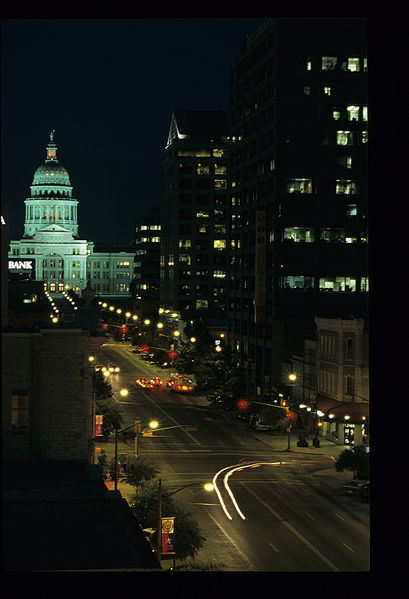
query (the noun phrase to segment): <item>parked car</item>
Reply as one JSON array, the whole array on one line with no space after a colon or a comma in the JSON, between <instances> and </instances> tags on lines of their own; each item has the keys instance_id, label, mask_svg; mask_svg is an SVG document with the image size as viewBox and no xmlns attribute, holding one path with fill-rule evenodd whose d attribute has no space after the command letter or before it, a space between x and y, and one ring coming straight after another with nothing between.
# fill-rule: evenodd
<instances>
[{"instance_id":1,"label":"parked car","mask_svg":"<svg viewBox=\"0 0 409 599\"><path fill-rule=\"evenodd\" d=\"M369 480L355 479L343 485L343 490L346 495L350 495L359 496L369 497Z\"/></svg>"},{"instance_id":2,"label":"parked car","mask_svg":"<svg viewBox=\"0 0 409 599\"><path fill-rule=\"evenodd\" d=\"M280 422L268 423L260 419L255 422L255 426L256 430L265 431L271 431L280 430L281 426Z\"/></svg>"}]
</instances>

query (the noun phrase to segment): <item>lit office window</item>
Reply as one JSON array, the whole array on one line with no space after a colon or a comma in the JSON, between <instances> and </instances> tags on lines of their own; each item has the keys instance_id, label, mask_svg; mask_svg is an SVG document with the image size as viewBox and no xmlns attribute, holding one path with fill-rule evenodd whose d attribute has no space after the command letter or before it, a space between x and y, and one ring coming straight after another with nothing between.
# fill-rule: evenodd
<instances>
[{"instance_id":1,"label":"lit office window","mask_svg":"<svg viewBox=\"0 0 409 599\"><path fill-rule=\"evenodd\" d=\"M349 131L337 131L337 145L353 145L353 132Z\"/></svg>"},{"instance_id":2,"label":"lit office window","mask_svg":"<svg viewBox=\"0 0 409 599\"><path fill-rule=\"evenodd\" d=\"M210 169L209 165L198 163L197 168L197 174L202 175L207 175L210 173Z\"/></svg>"},{"instance_id":3,"label":"lit office window","mask_svg":"<svg viewBox=\"0 0 409 599\"><path fill-rule=\"evenodd\" d=\"M214 249L218 250L222 250L226 249L226 240L224 239L215 239L213 245Z\"/></svg>"},{"instance_id":4,"label":"lit office window","mask_svg":"<svg viewBox=\"0 0 409 599\"><path fill-rule=\"evenodd\" d=\"M340 276L336 277L321 277L319 280L319 288L321 292L350 292L348 291L356 292L356 278L348 277L343 277Z\"/></svg>"},{"instance_id":5,"label":"lit office window","mask_svg":"<svg viewBox=\"0 0 409 599\"><path fill-rule=\"evenodd\" d=\"M310 276L306 276L298 275L300 276L292 275L287 276L280 277L280 287L284 289L298 289L300 290L313 289L314 285L314 277Z\"/></svg>"},{"instance_id":6,"label":"lit office window","mask_svg":"<svg viewBox=\"0 0 409 599\"><path fill-rule=\"evenodd\" d=\"M347 107L348 119L348 121L358 121L359 119L359 106L352 105Z\"/></svg>"},{"instance_id":7,"label":"lit office window","mask_svg":"<svg viewBox=\"0 0 409 599\"><path fill-rule=\"evenodd\" d=\"M345 230L342 228L321 228L320 231L320 240L326 242L344 242L345 238Z\"/></svg>"},{"instance_id":8,"label":"lit office window","mask_svg":"<svg viewBox=\"0 0 409 599\"><path fill-rule=\"evenodd\" d=\"M336 194L340 194L349 195L356 194L356 182L352 180L336 180Z\"/></svg>"},{"instance_id":9,"label":"lit office window","mask_svg":"<svg viewBox=\"0 0 409 599\"><path fill-rule=\"evenodd\" d=\"M284 227L284 233L283 240L290 240L296 242L314 242L314 230L310 228L292 227Z\"/></svg>"},{"instance_id":10,"label":"lit office window","mask_svg":"<svg viewBox=\"0 0 409 599\"><path fill-rule=\"evenodd\" d=\"M338 61L337 57L329 56L325 56L323 57L322 58L322 70L331 70L335 69L336 66Z\"/></svg>"},{"instance_id":11,"label":"lit office window","mask_svg":"<svg viewBox=\"0 0 409 599\"><path fill-rule=\"evenodd\" d=\"M348 70L352 72L357 72L360 70L359 63L359 58L357 57L348 58Z\"/></svg>"},{"instance_id":12,"label":"lit office window","mask_svg":"<svg viewBox=\"0 0 409 599\"><path fill-rule=\"evenodd\" d=\"M352 217L357 216L357 204L348 204L346 208L346 213L348 217Z\"/></svg>"},{"instance_id":13,"label":"lit office window","mask_svg":"<svg viewBox=\"0 0 409 599\"><path fill-rule=\"evenodd\" d=\"M227 184L226 180L219 179L215 179L214 184L215 191L220 189L225 190L227 189Z\"/></svg>"},{"instance_id":14,"label":"lit office window","mask_svg":"<svg viewBox=\"0 0 409 599\"><path fill-rule=\"evenodd\" d=\"M285 179L285 193L301 193L312 194L312 179L301 179L295 178L297 179Z\"/></svg>"}]
</instances>

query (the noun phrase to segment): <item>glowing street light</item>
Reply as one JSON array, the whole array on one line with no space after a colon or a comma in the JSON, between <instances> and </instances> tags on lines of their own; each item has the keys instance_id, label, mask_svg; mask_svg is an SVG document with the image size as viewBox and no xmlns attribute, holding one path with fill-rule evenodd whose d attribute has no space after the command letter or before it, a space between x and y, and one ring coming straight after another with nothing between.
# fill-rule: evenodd
<instances>
[{"instance_id":1,"label":"glowing street light","mask_svg":"<svg viewBox=\"0 0 409 599\"><path fill-rule=\"evenodd\" d=\"M88 359L91 363L95 360L95 357L91 355L90 355Z\"/></svg>"},{"instance_id":2,"label":"glowing street light","mask_svg":"<svg viewBox=\"0 0 409 599\"><path fill-rule=\"evenodd\" d=\"M162 329L164 325L163 324L162 322L158 322L157 324L157 328Z\"/></svg>"},{"instance_id":3,"label":"glowing street light","mask_svg":"<svg viewBox=\"0 0 409 599\"><path fill-rule=\"evenodd\" d=\"M197 342L196 341L196 339L194 336L190 338L190 341L193 343Z\"/></svg>"},{"instance_id":4,"label":"glowing street light","mask_svg":"<svg viewBox=\"0 0 409 599\"><path fill-rule=\"evenodd\" d=\"M138 321L138 316L137 315L133 315L132 318L132 319L136 321L137 319Z\"/></svg>"},{"instance_id":5,"label":"glowing street light","mask_svg":"<svg viewBox=\"0 0 409 599\"><path fill-rule=\"evenodd\" d=\"M145 325L149 325L151 321L149 319L145 319L144 322Z\"/></svg>"},{"instance_id":6,"label":"glowing street light","mask_svg":"<svg viewBox=\"0 0 409 599\"><path fill-rule=\"evenodd\" d=\"M218 352L222 351L222 349L220 345L217 345L215 348L216 351Z\"/></svg>"},{"instance_id":7,"label":"glowing street light","mask_svg":"<svg viewBox=\"0 0 409 599\"><path fill-rule=\"evenodd\" d=\"M159 425L160 424L156 421L152 421L149 423L149 427L153 429L156 429Z\"/></svg>"},{"instance_id":8,"label":"glowing street light","mask_svg":"<svg viewBox=\"0 0 409 599\"><path fill-rule=\"evenodd\" d=\"M180 336L180 332L179 330L175 330L173 333L174 336L176 337Z\"/></svg>"},{"instance_id":9,"label":"glowing street light","mask_svg":"<svg viewBox=\"0 0 409 599\"><path fill-rule=\"evenodd\" d=\"M294 374L290 374L288 377L290 381L295 382L297 378L298 377Z\"/></svg>"},{"instance_id":10,"label":"glowing street light","mask_svg":"<svg viewBox=\"0 0 409 599\"><path fill-rule=\"evenodd\" d=\"M129 392L128 389L124 388L120 390L120 394L122 397L126 397L127 396Z\"/></svg>"}]
</instances>

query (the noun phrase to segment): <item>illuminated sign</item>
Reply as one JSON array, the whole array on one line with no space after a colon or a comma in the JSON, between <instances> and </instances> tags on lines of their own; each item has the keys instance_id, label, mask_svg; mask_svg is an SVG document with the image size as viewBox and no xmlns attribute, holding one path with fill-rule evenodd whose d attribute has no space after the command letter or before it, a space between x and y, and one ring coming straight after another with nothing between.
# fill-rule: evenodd
<instances>
[{"instance_id":1,"label":"illuminated sign","mask_svg":"<svg viewBox=\"0 0 409 599\"><path fill-rule=\"evenodd\" d=\"M2 225L6 225L6 222L2 214L1 217L1 223Z\"/></svg>"},{"instance_id":2,"label":"illuminated sign","mask_svg":"<svg viewBox=\"0 0 409 599\"><path fill-rule=\"evenodd\" d=\"M8 262L8 266L9 270L20 271L32 271L35 267L35 261L33 260L9 260Z\"/></svg>"}]
</instances>

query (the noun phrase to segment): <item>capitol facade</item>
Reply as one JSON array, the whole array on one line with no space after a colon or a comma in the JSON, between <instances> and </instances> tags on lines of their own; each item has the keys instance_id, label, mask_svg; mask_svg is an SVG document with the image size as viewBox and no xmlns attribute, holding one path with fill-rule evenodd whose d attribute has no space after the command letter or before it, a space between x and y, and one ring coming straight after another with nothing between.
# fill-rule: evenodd
<instances>
[{"instance_id":1,"label":"capitol facade","mask_svg":"<svg viewBox=\"0 0 409 599\"><path fill-rule=\"evenodd\" d=\"M57 160L57 147L54 141L55 131L51 131L46 151L45 163L39 166L35 172L30 189L30 196L25 199L25 219L23 239L11 241L8 259L9 273L20 273L29 274L32 280L43 281L45 289L52 293L61 292L65 289L72 289L77 293L82 291L88 284L99 295L105 297L129 296L134 270L134 252L94 251L95 243L79 238L78 228L78 200L72 196L72 188L68 172Z\"/></svg>"}]
</instances>

